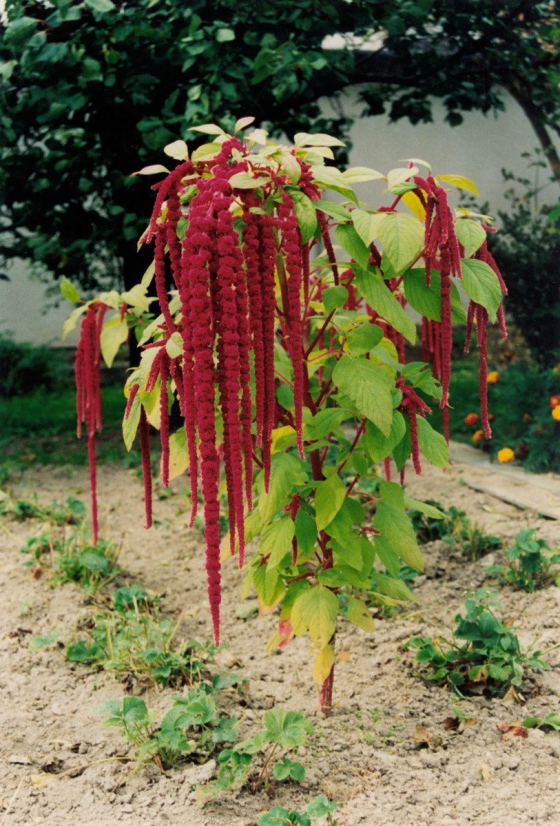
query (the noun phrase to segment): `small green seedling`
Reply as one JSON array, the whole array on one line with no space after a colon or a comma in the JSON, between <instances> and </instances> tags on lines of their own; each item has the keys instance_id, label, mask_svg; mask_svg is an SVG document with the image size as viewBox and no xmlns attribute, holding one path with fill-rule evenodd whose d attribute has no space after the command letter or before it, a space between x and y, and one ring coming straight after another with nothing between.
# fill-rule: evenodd
<instances>
[{"instance_id":1,"label":"small green seedling","mask_svg":"<svg viewBox=\"0 0 560 826\"><path fill-rule=\"evenodd\" d=\"M95 615L81 626L87 634L87 639L79 639L66 646L66 656L70 661L91 666L97 666L111 672L132 675L145 685L170 685L176 687L199 680L206 664L215 652L215 647L209 643L199 643L193 640L177 641L177 633L184 617L174 623L160 613L156 600L136 585L117 590L113 597L115 610L108 610Z\"/></svg>"},{"instance_id":2,"label":"small green seedling","mask_svg":"<svg viewBox=\"0 0 560 826\"><path fill-rule=\"evenodd\" d=\"M119 549L112 543L99 539L95 545L90 544L80 531L67 540L55 543L54 549L55 553L52 564L52 574L51 583L52 587L69 582L75 582L87 592L93 594L113 580L122 571L117 563Z\"/></svg>"},{"instance_id":3,"label":"small green seedling","mask_svg":"<svg viewBox=\"0 0 560 826\"><path fill-rule=\"evenodd\" d=\"M536 528L521 530L515 537L515 543L506 553L507 566L498 565L488 566L486 570L493 576L497 577L503 582L510 585L514 588L531 593L552 584L560 585L560 551L551 549L545 540L535 538Z\"/></svg>"},{"instance_id":4,"label":"small green seedling","mask_svg":"<svg viewBox=\"0 0 560 826\"><path fill-rule=\"evenodd\" d=\"M141 768L151 762L155 762L162 772L174 767L187 758L194 760L207 759L221 744L234 742L238 737L237 730L238 718L223 716L218 709L212 687L207 684L198 688L191 689L186 696L177 698L158 724L142 698L127 696L118 700L111 700L99 707L98 714L109 715L103 725L118 727L126 740L134 746L137 768Z\"/></svg>"},{"instance_id":5,"label":"small green seedling","mask_svg":"<svg viewBox=\"0 0 560 826\"><path fill-rule=\"evenodd\" d=\"M313 732L313 727L301 712L273 709L265 714L263 720L264 728L232 748L222 751L218 757L218 772L217 779L202 789L204 803L207 802L226 789L239 789L248 784L254 793L260 788L270 791L280 782L287 780L302 782L305 776L305 769L302 764L290 758L288 754L304 744L308 735ZM256 755L263 753L262 760L256 762Z\"/></svg>"},{"instance_id":6,"label":"small green seedling","mask_svg":"<svg viewBox=\"0 0 560 826\"><path fill-rule=\"evenodd\" d=\"M551 730L560 731L560 714L550 713L543 718L533 717L527 717L522 721L522 725L526 728L539 728L545 730Z\"/></svg>"},{"instance_id":7,"label":"small green seedling","mask_svg":"<svg viewBox=\"0 0 560 826\"><path fill-rule=\"evenodd\" d=\"M419 542L424 543L440 540L451 546L458 545L470 561L475 561L493 550L501 547L501 539L494 535L486 535L481 527L471 521L465 512L453 506L445 510L439 501L427 500L423 504L437 510L441 513L436 516L430 511L417 509L411 512L410 516Z\"/></svg>"},{"instance_id":8,"label":"small green seedling","mask_svg":"<svg viewBox=\"0 0 560 826\"><path fill-rule=\"evenodd\" d=\"M69 496L64 504L55 501L50 505L41 505L35 496L33 501L16 499L5 493L0 499L0 514L8 514L21 521L29 519L40 519L59 526L67 524L78 524L85 518L85 506L80 500Z\"/></svg>"},{"instance_id":9,"label":"small green seedling","mask_svg":"<svg viewBox=\"0 0 560 826\"><path fill-rule=\"evenodd\" d=\"M436 637L413 638L406 646L416 651L416 660L422 667L420 674L430 681L448 685L460 696L480 693L503 696L510 686L521 686L526 668L541 670L550 668L540 657L541 651L523 650L516 635L508 625L497 618L492 609L496 604L488 592L480 592L465 601L466 614L455 616L456 627L451 641Z\"/></svg>"},{"instance_id":10,"label":"small green seedling","mask_svg":"<svg viewBox=\"0 0 560 826\"><path fill-rule=\"evenodd\" d=\"M274 807L260 816L257 821L257 826L311 826L312 822L321 818L327 818L324 822L330 826L335 826L336 822L333 817L333 812L337 809L337 804L328 800L325 795L321 795L310 802L303 813L279 807Z\"/></svg>"}]
</instances>

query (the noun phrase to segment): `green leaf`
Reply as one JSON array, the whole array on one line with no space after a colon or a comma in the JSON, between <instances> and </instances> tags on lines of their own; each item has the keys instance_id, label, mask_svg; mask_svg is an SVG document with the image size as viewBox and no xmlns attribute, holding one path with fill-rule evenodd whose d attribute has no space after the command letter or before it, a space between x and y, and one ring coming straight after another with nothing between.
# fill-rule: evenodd
<instances>
[{"instance_id":1,"label":"green leaf","mask_svg":"<svg viewBox=\"0 0 560 826\"><path fill-rule=\"evenodd\" d=\"M295 526L290 516L287 515L265 527L261 535L260 546L260 552L262 556L269 556L267 568L270 570L278 565L291 548L291 543L295 533Z\"/></svg>"},{"instance_id":2,"label":"green leaf","mask_svg":"<svg viewBox=\"0 0 560 826\"><path fill-rule=\"evenodd\" d=\"M496 320L496 314L502 298L502 290L497 276L487 263L476 259L461 259L462 285L470 299L486 308L492 321Z\"/></svg>"},{"instance_id":3,"label":"green leaf","mask_svg":"<svg viewBox=\"0 0 560 826\"><path fill-rule=\"evenodd\" d=\"M270 182L270 178L262 175L256 176L248 172L239 172L229 178L229 182L233 188L242 189L254 189L264 185Z\"/></svg>"},{"instance_id":4,"label":"green leaf","mask_svg":"<svg viewBox=\"0 0 560 826\"><path fill-rule=\"evenodd\" d=\"M406 425L403 415L398 411L394 411L389 434L385 434L371 422L367 423L365 432L362 437L361 443L374 463L379 462L391 455L395 447L403 438L406 432Z\"/></svg>"},{"instance_id":5,"label":"green leaf","mask_svg":"<svg viewBox=\"0 0 560 826\"><path fill-rule=\"evenodd\" d=\"M263 565L256 568L253 573L252 582L260 602L261 613L266 613L273 609L279 601L284 597L286 589L283 582L280 577L276 568L268 569L268 566ZM268 610L263 612L263 608Z\"/></svg>"},{"instance_id":6,"label":"green leaf","mask_svg":"<svg viewBox=\"0 0 560 826\"><path fill-rule=\"evenodd\" d=\"M298 563L300 553L303 558L307 558L315 546L317 539L317 528L315 520L304 510L300 509L296 515L295 524L295 534L298 546Z\"/></svg>"},{"instance_id":7,"label":"green leaf","mask_svg":"<svg viewBox=\"0 0 560 826\"><path fill-rule=\"evenodd\" d=\"M315 207L329 216L336 218L341 221L348 221L352 219L352 214L344 207L337 203L326 200L320 200L315 203Z\"/></svg>"},{"instance_id":8,"label":"green leaf","mask_svg":"<svg viewBox=\"0 0 560 826\"><path fill-rule=\"evenodd\" d=\"M312 171L313 177L316 182L326 188L342 194L343 196L356 203L357 199L353 190L348 186L348 182L344 179L341 172L336 167L320 166L313 166Z\"/></svg>"},{"instance_id":9,"label":"green leaf","mask_svg":"<svg viewBox=\"0 0 560 826\"><path fill-rule=\"evenodd\" d=\"M424 562L416 538L412 524L408 516L401 509L390 503L380 500L377 504L373 527L379 531L382 541L390 548L408 565L416 570L420 571L424 570Z\"/></svg>"},{"instance_id":10,"label":"green leaf","mask_svg":"<svg viewBox=\"0 0 560 826\"><path fill-rule=\"evenodd\" d=\"M264 491L264 483L261 476L262 491L259 496L258 508L264 525L272 520L280 508L287 504L288 497L296 483L302 479L302 472L301 463L296 457L286 453L277 453L272 456L270 483L268 495Z\"/></svg>"},{"instance_id":11,"label":"green leaf","mask_svg":"<svg viewBox=\"0 0 560 826\"><path fill-rule=\"evenodd\" d=\"M345 144L337 138L323 133L310 134L308 133L297 133L294 137L294 143L296 146L315 147L321 147L345 146Z\"/></svg>"},{"instance_id":12,"label":"green leaf","mask_svg":"<svg viewBox=\"0 0 560 826\"><path fill-rule=\"evenodd\" d=\"M366 167L351 167L342 173L343 178L348 182L353 184L358 183L381 179L385 177L383 174L373 169Z\"/></svg>"},{"instance_id":13,"label":"green leaf","mask_svg":"<svg viewBox=\"0 0 560 826\"><path fill-rule=\"evenodd\" d=\"M369 248L379 235L381 225L385 219L387 213L376 213L372 214L359 208L352 211L351 216L354 226L363 243Z\"/></svg>"},{"instance_id":14,"label":"green leaf","mask_svg":"<svg viewBox=\"0 0 560 826\"><path fill-rule=\"evenodd\" d=\"M220 43L229 42L234 41L236 36L235 33L232 29L226 28L218 28L215 34L216 41Z\"/></svg>"},{"instance_id":15,"label":"green leaf","mask_svg":"<svg viewBox=\"0 0 560 826\"><path fill-rule=\"evenodd\" d=\"M304 744L308 734L313 733L313 727L301 711L286 711L280 708L276 708L266 712L263 718L263 725L265 732L264 742L275 743L287 750L293 750Z\"/></svg>"},{"instance_id":16,"label":"green leaf","mask_svg":"<svg viewBox=\"0 0 560 826\"><path fill-rule=\"evenodd\" d=\"M314 503L315 505L317 529L321 531L329 524L336 515L342 506L346 495L346 486L340 477L335 473L325 481L318 483L316 490Z\"/></svg>"},{"instance_id":17,"label":"green leaf","mask_svg":"<svg viewBox=\"0 0 560 826\"><path fill-rule=\"evenodd\" d=\"M329 643L334 633L338 611L338 599L332 591L319 584L297 596L292 608L291 617L292 627L297 637L308 631L313 643L323 646Z\"/></svg>"},{"instance_id":18,"label":"green leaf","mask_svg":"<svg viewBox=\"0 0 560 826\"><path fill-rule=\"evenodd\" d=\"M323 291L322 296L322 300L327 314L336 309L342 308L348 298L348 291L346 287L342 286L334 286Z\"/></svg>"},{"instance_id":19,"label":"green leaf","mask_svg":"<svg viewBox=\"0 0 560 826\"><path fill-rule=\"evenodd\" d=\"M464 248L467 258L471 256L479 249L486 239L486 233L480 222L465 218L460 218L455 220L455 231L458 239Z\"/></svg>"},{"instance_id":20,"label":"green leaf","mask_svg":"<svg viewBox=\"0 0 560 826\"><path fill-rule=\"evenodd\" d=\"M316 655L313 667L313 678L316 684L322 685L329 675L335 663L335 656L333 648L331 645L327 644L320 649Z\"/></svg>"},{"instance_id":21,"label":"green leaf","mask_svg":"<svg viewBox=\"0 0 560 826\"><path fill-rule=\"evenodd\" d=\"M367 269L355 268L355 280L360 292L370 306L383 318L387 321L411 343L414 344L416 340L416 327L381 276Z\"/></svg>"},{"instance_id":22,"label":"green leaf","mask_svg":"<svg viewBox=\"0 0 560 826\"><path fill-rule=\"evenodd\" d=\"M171 480L185 473L189 466L189 459L186 438L186 433L183 427L169 436L169 442L170 455L169 460L169 479Z\"/></svg>"},{"instance_id":23,"label":"green leaf","mask_svg":"<svg viewBox=\"0 0 560 826\"><path fill-rule=\"evenodd\" d=\"M390 433L393 414L391 390L393 385L390 375L381 367L364 358L354 358L350 356L343 356L337 363L333 371L333 381L343 396L353 404L361 415L373 422L386 436Z\"/></svg>"},{"instance_id":24,"label":"green leaf","mask_svg":"<svg viewBox=\"0 0 560 826\"><path fill-rule=\"evenodd\" d=\"M389 576L376 571L374 571L371 576L372 583L375 591L400 601L414 601L419 602L413 593L408 587L403 580L393 576Z\"/></svg>"},{"instance_id":25,"label":"green leaf","mask_svg":"<svg viewBox=\"0 0 560 826\"><path fill-rule=\"evenodd\" d=\"M324 817L328 814L336 810L338 804L335 802L330 802L324 794L322 794L309 803L306 811L311 818L319 818Z\"/></svg>"},{"instance_id":26,"label":"green leaf","mask_svg":"<svg viewBox=\"0 0 560 826\"><path fill-rule=\"evenodd\" d=\"M72 302L77 304L81 303L80 295L78 291L70 281L63 275L59 283L61 295Z\"/></svg>"},{"instance_id":27,"label":"green leaf","mask_svg":"<svg viewBox=\"0 0 560 826\"><path fill-rule=\"evenodd\" d=\"M406 508L418 511L435 519L445 519L446 515L444 512L426 502L414 499L413 497L404 496L404 503Z\"/></svg>"},{"instance_id":28,"label":"green leaf","mask_svg":"<svg viewBox=\"0 0 560 826\"><path fill-rule=\"evenodd\" d=\"M129 418L123 417L122 428L125 445L128 451L130 451L139 425L141 412L141 402L140 395L141 391L138 391L134 397L128 417Z\"/></svg>"},{"instance_id":29,"label":"green leaf","mask_svg":"<svg viewBox=\"0 0 560 826\"><path fill-rule=\"evenodd\" d=\"M370 251L356 230L355 227L349 224L342 224L337 226L334 233L337 243L348 253L350 257L356 261L363 267L367 267L370 255Z\"/></svg>"},{"instance_id":30,"label":"green leaf","mask_svg":"<svg viewBox=\"0 0 560 826\"><path fill-rule=\"evenodd\" d=\"M109 0L85 0L85 5L92 9L92 10L101 14L107 13L115 9L114 3Z\"/></svg>"},{"instance_id":31,"label":"green leaf","mask_svg":"<svg viewBox=\"0 0 560 826\"><path fill-rule=\"evenodd\" d=\"M475 183L471 180L463 176L452 174L446 174L442 175L437 175L437 181L439 182L443 181L461 189L464 189L471 192L478 197L480 194Z\"/></svg>"},{"instance_id":32,"label":"green leaf","mask_svg":"<svg viewBox=\"0 0 560 826\"><path fill-rule=\"evenodd\" d=\"M302 243L305 244L313 237L317 227L317 218L315 205L309 197L299 190L290 193L294 203L294 210L300 231ZM300 168L296 161L299 170Z\"/></svg>"},{"instance_id":33,"label":"green leaf","mask_svg":"<svg viewBox=\"0 0 560 826\"><path fill-rule=\"evenodd\" d=\"M347 341L350 352L352 356L359 356L369 352L380 343L383 337L383 331L378 325L368 322L364 322L347 333Z\"/></svg>"},{"instance_id":34,"label":"green leaf","mask_svg":"<svg viewBox=\"0 0 560 826\"><path fill-rule=\"evenodd\" d=\"M353 624L362 629L369 632L373 632L375 629L375 624L367 606L363 601L357 598L350 597L347 604L348 618Z\"/></svg>"},{"instance_id":35,"label":"green leaf","mask_svg":"<svg viewBox=\"0 0 560 826\"><path fill-rule=\"evenodd\" d=\"M441 274L433 269L430 276L430 287L426 286L425 268L415 268L405 272L403 282L406 295L409 305L420 314L433 321L441 321ZM459 293L455 284L451 281L451 299L452 319L453 323L464 323L466 319L466 314L462 305Z\"/></svg>"},{"instance_id":36,"label":"green leaf","mask_svg":"<svg viewBox=\"0 0 560 826\"><path fill-rule=\"evenodd\" d=\"M449 465L449 449L446 441L443 435L435 431L425 418L418 416L417 422L419 445L422 452L431 464L440 468L447 468Z\"/></svg>"},{"instance_id":37,"label":"green leaf","mask_svg":"<svg viewBox=\"0 0 560 826\"><path fill-rule=\"evenodd\" d=\"M383 245L384 251L397 274L401 274L421 253L424 242L424 230L422 224L414 216L404 213L385 213L385 219L379 226L379 239Z\"/></svg>"},{"instance_id":38,"label":"green leaf","mask_svg":"<svg viewBox=\"0 0 560 826\"><path fill-rule=\"evenodd\" d=\"M129 331L127 323L118 316L105 323L101 332L100 341L101 352L106 365L110 368L121 346L128 338Z\"/></svg>"},{"instance_id":39,"label":"green leaf","mask_svg":"<svg viewBox=\"0 0 560 826\"><path fill-rule=\"evenodd\" d=\"M320 411L308 422L304 424L304 439L314 441L322 438L326 436L337 429L341 422L350 417L350 413L342 408L339 407L335 408L329 408Z\"/></svg>"}]
</instances>

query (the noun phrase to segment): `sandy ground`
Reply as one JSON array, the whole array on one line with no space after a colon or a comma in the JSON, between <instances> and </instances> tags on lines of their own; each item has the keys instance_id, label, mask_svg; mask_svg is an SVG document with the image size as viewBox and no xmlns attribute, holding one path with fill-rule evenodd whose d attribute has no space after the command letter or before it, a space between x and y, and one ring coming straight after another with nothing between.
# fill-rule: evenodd
<instances>
[{"instance_id":1,"label":"sandy ground","mask_svg":"<svg viewBox=\"0 0 560 826\"><path fill-rule=\"evenodd\" d=\"M216 764L183 765L165 778L153 764L131 777L115 792L114 787L130 773L130 766L113 758L127 755L127 747L116 729L104 727L94 710L103 700L121 697L125 689L113 675L70 664L58 650L30 651L30 638L58 630L67 638L92 608L83 592L72 585L51 589L45 578L33 579L19 550L25 540L41 531L40 522L4 519L0 536L1 625L0 646L0 826L37 824L95 826L251 826L262 811L275 804L301 809L321 791L338 802L338 826L492 826L560 824L560 734L531 730L528 737L504 740L497 725L560 710L560 649L548 654L551 671L529 677L524 707L479 697L461 701L443 688L425 685L413 672L411 655L402 646L413 635L447 632L468 590L491 584L483 566L501 558L501 552L471 564L441 541L425 546L426 574L416 581L420 604L390 618L376 617L376 633L369 635L341 622L338 637L334 716L327 720L317 713L317 693L311 679L307 642L298 639L276 656L263 650L278 618L254 615L245 621L236 617L243 575L228 563L225 572L223 622L225 647L218 653L215 672L235 671L248 681L245 707L232 691L227 699L230 709L243 717L243 733L250 733L270 706L304 710L316 730L298 756L308 769L304 784L279 787L272 802L264 793L230 792L202 809L195 787L213 776ZM172 495L156 503L157 528L144 531L140 483L134 471L105 465L99 479L103 535L122 543L120 585L134 581L164 596L164 610L174 616L187 609L181 632L188 638L209 639L210 621L203 585L203 549L198 532L187 529L183 480L175 480ZM522 527L539 525L539 535L553 545L560 546L559 523L471 489L462 478L473 471L457 462L449 474L426 468L422 478L410 477L408 491L418 498L432 498L462 508L487 531L510 541ZM560 642L560 589L552 587L533 595L503 589L501 615L513 621L522 642L529 646L537 636L539 649ZM11 486L13 495L49 502L73 495L88 500L86 470L60 468L31 468ZM443 724L457 704L478 721L458 735L447 730ZM156 711L168 707L177 690L145 691L146 700ZM419 725L429 728L433 746L421 749L414 737ZM76 775L44 773L50 764L59 772L81 767Z\"/></svg>"}]
</instances>

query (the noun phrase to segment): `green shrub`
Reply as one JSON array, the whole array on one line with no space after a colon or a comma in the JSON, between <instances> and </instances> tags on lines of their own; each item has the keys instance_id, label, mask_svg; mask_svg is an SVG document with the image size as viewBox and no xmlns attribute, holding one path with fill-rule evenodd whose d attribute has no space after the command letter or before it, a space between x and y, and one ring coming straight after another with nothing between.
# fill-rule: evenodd
<instances>
[{"instance_id":1,"label":"green shrub","mask_svg":"<svg viewBox=\"0 0 560 826\"><path fill-rule=\"evenodd\" d=\"M47 392L53 392L71 387L73 382L73 366L66 360L64 352L47 346L37 346L27 343L16 343L9 334L0 334L0 397L27 396L41 390Z\"/></svg>"}]
</instances>

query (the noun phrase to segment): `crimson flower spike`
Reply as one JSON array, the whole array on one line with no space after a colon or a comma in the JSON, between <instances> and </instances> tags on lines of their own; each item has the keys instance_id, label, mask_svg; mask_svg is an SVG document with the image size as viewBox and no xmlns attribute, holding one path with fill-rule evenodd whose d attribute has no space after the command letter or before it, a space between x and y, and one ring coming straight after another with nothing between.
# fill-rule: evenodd
<instances>
[{"instance_id":1,"label":"crimson flower spike","mask_svg":"<svg viewBox=\"0 0 560 826\"><path fill-rule=\"evenodd\" d=\"M100 338L103 321L108 306L102 302L94 302L89 305L82 322L79 341L76 353L75 366L77 421L77 437L81 437L83 423L86 423L91 497L93 545L97 543L99 530L98 516L95 433L102 430L102 406L100 386Z\"/></svg>"}]
</instances>

